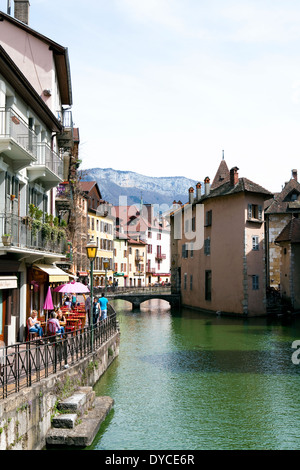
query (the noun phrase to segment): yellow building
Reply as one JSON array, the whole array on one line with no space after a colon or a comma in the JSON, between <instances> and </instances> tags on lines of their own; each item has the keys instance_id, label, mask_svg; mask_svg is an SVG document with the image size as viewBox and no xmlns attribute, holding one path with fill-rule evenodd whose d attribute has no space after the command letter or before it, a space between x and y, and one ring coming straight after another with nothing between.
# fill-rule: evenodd
<instances>
[{"instance_id":1,"label":"yellow building","mask_svg":"<svg viewBox=\"0 0 300 470\"><path fill-rule=\"evenodd\" d=\"M105 287L105 275L107 278L107 286L112 285L113 281L113 268L114 254L113 250L114 228L114 223L111 217L111 205L103 200L98 186L96 182L81 182L81 188L88 196L88 222L87 226L89 239L95 241L97 244L97 254L94 263L93 275L95 287Z\"/></svg>"}]
</instances>

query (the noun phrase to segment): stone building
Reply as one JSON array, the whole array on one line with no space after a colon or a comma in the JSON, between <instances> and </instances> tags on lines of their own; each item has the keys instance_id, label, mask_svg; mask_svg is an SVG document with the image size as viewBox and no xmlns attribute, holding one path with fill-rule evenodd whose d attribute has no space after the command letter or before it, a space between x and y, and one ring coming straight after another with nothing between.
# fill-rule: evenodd
<instances>
[{"instance_id":1,"label":"stone building","mask_svg":"<svg viewBox=\"0 0 300 470\"><path fill-rule=\"evenodd\" d=\"M286 182L281 192L274 194L274 198L266 201L265 206L266 238L268 245L267 258L266 262L267 270L267 286L278 288L280 285L281 249L276 240L284 228L288 225L292 218L298 218L300 213L300 185L297 179L297 170L293 169L290 181Z\"/></svg>"}]
</instances>

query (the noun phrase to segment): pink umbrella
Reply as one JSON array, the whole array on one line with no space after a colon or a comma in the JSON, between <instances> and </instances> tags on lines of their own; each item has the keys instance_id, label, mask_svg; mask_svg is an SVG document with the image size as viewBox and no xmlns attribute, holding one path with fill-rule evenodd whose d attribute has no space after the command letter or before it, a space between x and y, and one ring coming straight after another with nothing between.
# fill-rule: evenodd
<instances>
[{"instance_id":1,"label":"pink umbrella","mask_svg":"<svg viewBox=\"0 0 300 470\"><path fill-rule=\"evenodd\" d=\"M74 282L72 283L64 284L56 287L54 290L55 292L68 293L85 293L89 292L89 291L88 287L83 284L79 282Z\"/></svg>"},{"instance_id":2,"label":"pink umbrella","mask_svg":"<svg viewBox=\"0 0 300 470\"><path fill-rule=\"evenodd\" d=\"M49 310L53 310L54 308L52 298L51 289L49 285L48 289L44 304L43 309L47 311Z\"/></svg>"},{"instance_id":3,"label":"pink umbrella","mask_svg":"<svg viewBox=\"0 0 300 470\"><path fill-rule=\"evenodd\" d=\"M53 310L54 308L52 299L51 290L50 286L49 285L48 290L45 300L43 308L45 310Z\"/></svg>"}]
</instances>

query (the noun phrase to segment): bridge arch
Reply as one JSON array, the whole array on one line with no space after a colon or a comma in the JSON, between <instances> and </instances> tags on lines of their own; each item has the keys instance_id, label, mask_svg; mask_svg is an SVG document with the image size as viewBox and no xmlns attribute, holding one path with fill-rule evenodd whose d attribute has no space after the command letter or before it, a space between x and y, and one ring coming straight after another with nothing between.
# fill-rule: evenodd
<instances>
[{"instance_id":1,"label":"bridge arch","mask_svg":"<svg viewBox=\"0 0 300 470\"><path fill-rule=\"evenodd\" d=\"M171 308L176 307L180 305L180 296L176 294L115 294L108 296L113 300L119 299L131 302L133 310L138 309L142 303L148 300L157 299L161 299L166 301L170 303Z\"/></svg>"}]
</instances>

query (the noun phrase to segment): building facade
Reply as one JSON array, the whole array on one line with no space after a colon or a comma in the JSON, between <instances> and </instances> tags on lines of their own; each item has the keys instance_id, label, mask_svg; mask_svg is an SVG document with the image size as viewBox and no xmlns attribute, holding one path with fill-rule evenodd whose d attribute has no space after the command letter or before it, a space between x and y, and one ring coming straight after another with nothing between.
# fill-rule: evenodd
<instances>
[{"instance_id":1,"label":"building facade","mask_svg":"<svg viewBox=\"0 0 300 470\"><path fill-rule=\"evenodd\" d=\"M114 222L111 215L111 205L102 199L101 193L97 183L94 181L89 182L80 182L80 187L83 193L87 195L88 213L88 234L89 240L92 240L97 243L97 254L94 263L94 283L95 287L105 287L105 278L107 285L113 285L114 263L114 249L113 245L114 237Z\"/></svg>"},{"instance_id":2,"label":"building facade","mask_svg":"<svg viewBox=\"0 0 300 470\"><path fill-rule=\"evenodd\" d=\"M194 197L194 188L189 189L189 202L176 209L171 215L171 254L172 292L181 294L183 305L208 311L251 316L266 314L266 293L264 213L263 209L264 201L272 195L265 189L245 178L239 178L238 169L235 167L230 170L229 180L211 190L209 177L204 180L204 194L200 190L200 182Z\"/></svg>"},{"instance_id":3,"label":"building facade","mask_svg":"<svg viewBox=\"0 0 300 470\"><path fill-rule=\"evenodd\" d=\"M26 320L32 309L37 309L40 317L44 314L43 305L48 286L70 280L69 275L55 265L65 258L66 246L65 228L57 215L55 207L55 187L63 181L64 161L70 142L70 135L60 139L64 132L64 106L70 107L72 103L72 94L67 50L28 27L29 11L29 2L15 0L15 18L0 11L1 26L0 31L0 232L3 237L0 249L0 343L7 345L25 339Z\"/></svg>"}]
</instances>

